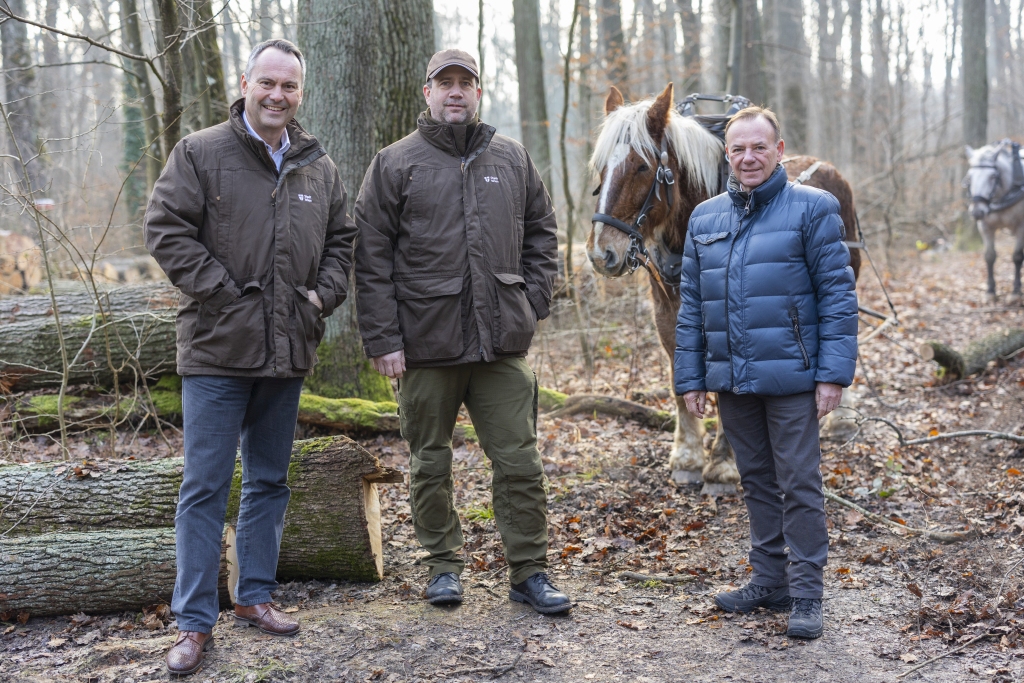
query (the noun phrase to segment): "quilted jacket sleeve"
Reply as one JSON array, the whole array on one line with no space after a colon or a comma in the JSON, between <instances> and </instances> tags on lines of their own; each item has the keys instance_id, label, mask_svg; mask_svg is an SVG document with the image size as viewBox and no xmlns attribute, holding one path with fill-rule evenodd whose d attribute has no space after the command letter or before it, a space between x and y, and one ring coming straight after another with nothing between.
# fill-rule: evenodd
<instances>
[{"instance_id":1,"label":"quilted jacket sleeve","mask_svg":"<svg viewBox=\"0 0 1024 683\"><path fill-rule=\"evenodd\" d=\"M684 251L680 289L681 306L678 313L676 331L676 347L674 357L674 381L676 394L681 395L690 391L706 391L705 343L701 305L702 301L700 286L700 267L693 240L688 230Z\"/></svg>"},{"instance_id":2,"label":"quilted jacket sleeve","mask_svg":"<svg viewBox=\"0 0 1024 683\"><path fill-rule=\"evenodd\" d=\"M810 222L805 227L805 257L817 300L819 345L818 354L818 365L815 381L849 386L853 380L857 355L857 317L858 309L855 277L851 267L849 250L844 241L845 231L839 212L839 203L831 194L825 194L814 205Z\"/></svg>"}]
</instances>

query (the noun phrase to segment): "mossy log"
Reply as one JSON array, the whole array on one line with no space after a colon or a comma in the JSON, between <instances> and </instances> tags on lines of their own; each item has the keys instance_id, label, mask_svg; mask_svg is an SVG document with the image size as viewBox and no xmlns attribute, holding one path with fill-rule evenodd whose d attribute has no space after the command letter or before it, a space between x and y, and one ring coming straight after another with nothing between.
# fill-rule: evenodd
<instances>
[{"instance_id":1,"label":"mossy log","mask_svg":"<svg viewBox=\"0 0 1024 683\"><path fill-rule=\"evenodd\" d=\"M132 381L139 368L146 376L175 370L175 323L177 293L165 283L128 287L103 294L105 315L95 306L92 296L82 293L57 295L57 305L68 358L72 363L69 373L68 383L111 386L117 369L119 381ZM63 365L57 328L49 296L28 296L1 300L0 312L0 391L12 392L60 384Z\"/></svg>"},{"instance_id":2,"label":"mossy log","mask_svg":"<svg viewBox=\"0 0 1024 683\"><path fill-rule=\"evenodd\" d=\"M138 609L169 598L174 584L174 518L183 460L176 458L150 461L121 461L82 465L50 463L0 466L0 612L41 615ZM403 482L403 473L381 466L376 457L345 436L295 442L288 480L292 493L285 520L277 575L282 579L379 580L383 575L380 510L376 484ZM231 538L241 496L241 465L237 465L229 499L227 538ZM228 564L226 559L221 582L226 592ZM225 558L234 556L225 547Z\"/></svg>"},{"instance_id":3,"label":"mossy log","mask_svg":"<svg viewBox=\"0 0 1024 683\"><path fill-rule=\"evenodd\" d=\"M575 414L592 413L620 417L635 421L649 428L666 431L675 431L676 417L672 412L660 410L631 401L608 396L584 394L568 395L560 407L547 413L547 417L563 417Z\"/></svg>"},{"instance_id":4,"label":"mossy log","mask_svg":"<svg viewBox=\"0 0 1024 683\"><path fill-rule=\"evenodd\" d=\"M989 362L1012 355L1024 348L1024 328L1005 328L971 343L961 352L946 344L936 341L924 342L919 348L919 353L925 361L935 360L943 370L943 378L949 380L965 378L984 370Z\"/></svg>"}]
</instances>

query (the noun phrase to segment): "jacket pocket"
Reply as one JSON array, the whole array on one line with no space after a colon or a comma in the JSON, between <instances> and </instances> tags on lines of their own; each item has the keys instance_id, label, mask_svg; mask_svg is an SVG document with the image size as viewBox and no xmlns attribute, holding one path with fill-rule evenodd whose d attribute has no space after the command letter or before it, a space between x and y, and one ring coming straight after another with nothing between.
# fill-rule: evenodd
<instances>
[{"instance_id":1,"label":"jacket pocket","mask_svg":"<svg viewBox=\"0 0 1024 683\"><path fill-rule=\"evenodd\" d=\"M242 287L243 295L214 313L203 306L199 307L195 327L190 346L190 356L197 361L223 367L248 369L261 367L266 359L265 320L262 286L259 282L249 282Z\"/></svg>"},{"instance_id":2,"label":"jacket pocket","mask_svg":"<svg viewBox=\"0 0 1024 683\"><path fill-rule=\"evenodd\" d=\"M398 304L399 327L402 334L406 359L413 361L432 361L456 359L462 354L464 347L462 324L461 295L463 287L463 275L453 277L395 281L395 291Z\"/></svg>"},{"instance_id":3,"label":"jacket pocket","mask_svg":"<svg viewBox=\"0 0 1024 683\"><path fill-rule=\"evenodd\" d=\"M708 245L726 238L732 233L729 232L720 232L714 233L696 235L693 237L694 241L702 245Z\"/></svg>"},{"instance_id":4,"label":"jacket pocket","mask_svg":"<svg viewBox=\"0 0 1024 683\"><path fill-rule=\"evenodd\" d=\"M305 370L312 369L318 362L316 350L323 337L325 329L325 323L320 316L321 311L316 305L309 301L307 288L303 286L294 287L293 308L291 318L290 333L291 358L294 369Z\"/></svg>"},{"instance_id":5,"label":"jacket pocket","mask_svg":"<svg viewBox=\"0 0 1024 683\"><path fill-rule=\"evenodd\" d=\"M796 307L791 307L789 312L796 340L803 359L805 370L809 370L811 366L809 357L804 344L801 333L798 312Z\"/></svg>"},{"instance_id":6,"label":"jacket pocket","mask_svg":"<svg viewBox=\"0 0 1024 683\"><path fill-rule=\"evenodd\" d=\"M536 317L526 295L526 287L524 278L518 274L504 273L496 273L497 306L494 318L493 341L494 351L501 353L516 353L528 351L537 325Z\"/></svg>"}]
</instances>

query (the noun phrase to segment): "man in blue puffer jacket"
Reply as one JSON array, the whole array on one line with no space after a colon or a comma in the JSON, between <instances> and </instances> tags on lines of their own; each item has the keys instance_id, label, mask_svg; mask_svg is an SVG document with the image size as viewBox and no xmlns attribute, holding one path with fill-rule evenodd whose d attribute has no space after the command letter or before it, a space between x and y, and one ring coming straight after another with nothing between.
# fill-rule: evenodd
<instances>
[{"instance_id":1,"label":"man in blue puffer jacket","mask_svg":"<svg viewBox=\"0 0 1024 683\"><path fill-rule=\"evenodd\" d=\"M821 602L828 545L820 465L818 420L838 406L843 388L852 384L857 353L857 303L854 278L837 199L825 191L790 183L779 161L785 149L778 122L771 110L753 107L740 111L726 127L726 149L732 170L728 191L699 205L691 215L685 249L675 357L675 389L694 416L703 417L707 390L718 392L720 424L734 450L750 519L752 575L748 586L716 596L716 605L728 611L747 612L759 606L791 610L788 635L815 639L823 634Z\"/></svg>"}]
</instances>

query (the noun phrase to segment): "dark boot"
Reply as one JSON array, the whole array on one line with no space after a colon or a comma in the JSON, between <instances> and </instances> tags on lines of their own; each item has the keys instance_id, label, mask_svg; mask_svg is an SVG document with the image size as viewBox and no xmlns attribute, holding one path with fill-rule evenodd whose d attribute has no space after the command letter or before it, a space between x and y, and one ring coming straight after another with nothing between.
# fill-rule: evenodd
<instances>
[{"instance_id":1,"label":"dark boot","mask_svg":"<svg viewBox=\"0 0 1024 683\"><path fill-rule=\"evenodd\" d=\"M787 632L788 636L812 639L820 638L823 633L822 599L794 598Z\"/></svg>"},{"instance_id":2,"label":"dark boot","mask_svg":"<svg viewBox=\"0 0 1024 683\"><path fill-rule=\"evenodd\" d=\"M565 612L572 608L571 599L564 593L554 587L546 573L540 572L530 576L522 583L512 585L509 595L511 600L529 604L538 612L544 614L551 614Z\"/></svg>"},{"instance_id":3,"label":"dark boot","mask_svg":"<svg viewBox=\"0 0 1024 683\"><path fill-rule=\"evenodd\" d=\"M429 603L435 605L461 604L463 593L459 576L453 572L445 572L436 575L430 579L425 593Z\"/></svg>"},{"instance_id":4,"label":"dark boot","mask_svg":"<svg viewBox=\"0 0 1024 683\"><path fill-rule=\"evenodd\" d=\"M749 583L744 587L734 591L724 592L716 595L714 602L720 608L726 611L743 613L752 611L758 607L763 607L775 610L784 610L790 607L790 598L787 586L775 588L769 588L755 584Z\"/></svg>"}]
</instances>

